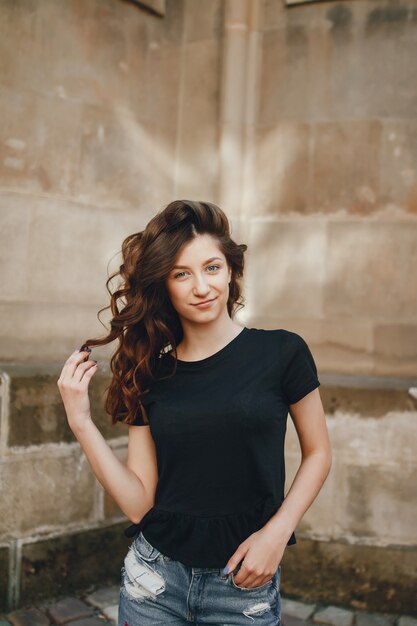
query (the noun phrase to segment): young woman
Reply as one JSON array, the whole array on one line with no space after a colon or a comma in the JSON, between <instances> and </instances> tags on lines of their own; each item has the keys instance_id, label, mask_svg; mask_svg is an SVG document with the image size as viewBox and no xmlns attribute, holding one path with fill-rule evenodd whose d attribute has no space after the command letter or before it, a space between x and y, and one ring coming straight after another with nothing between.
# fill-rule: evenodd
<instances>
[{"instance_id":1,"label":"young woman","mask_svg":"<svg viewBox=\"0 0 417 626\"><path fill-rule=\"evenodd\" d=\"M228 221L223 211L211 202L175 201L154 216L144 230L126 238L122 245L123 263L109 281L120 274L123 282L111 296L112 326L107 338L87 340L64 364L58 383L71 429L79 441L97 478L132 523L124 532L133 539L121 570L119 626L146 626L176 624L246 625L250 619L260 626L277 626L281 621L280 565L286 546L296 543L294 529L318 494L331 468L331 451L314 359L303 337L286 329L259 329L238 325L233 318L242 301L239 281L243 276L245 244L236 244L231 238ZM126 465L116 457L92 421L87 386L97 370L97 363L89 359L90 346L103 345L116 339L120 342L111 360L112 379L104 407L113 419L128 425L128 456ZM284 439L289 411L301 445L302 462L284 500Z\"/></svg>"}]
</instances>

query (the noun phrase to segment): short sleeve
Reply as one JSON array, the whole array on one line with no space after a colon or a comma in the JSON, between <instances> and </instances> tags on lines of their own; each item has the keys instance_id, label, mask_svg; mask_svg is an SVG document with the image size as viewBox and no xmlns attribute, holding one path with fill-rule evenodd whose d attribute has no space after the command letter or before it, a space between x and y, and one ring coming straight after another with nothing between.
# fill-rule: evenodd
<instances>
[{"instance_id":1,"label":"short sleeve","mask_svg":"<svg viewBox=\"0 0 417 626\"><path fill-rule=\"evenodd\" d=\"M150 424L145 423L143 418L142 413L139 407L136 413L135 418L131 423L130 425L137 426L147 426ZM145 410L146 412L146 408L145 406Z\"/></svg>"},{"instance_id":2,"label":"short sleeve","mask_svg":"<svg viewBox=\"0 0 417 626\"><path fill-rule=\"evenodd\" d=\"M139 404L138 405L135 417L133 421L130 424L124 423L120 417L118 421L127 425L140 426L149 426L149 423L145 423ZM149 420L149 407L152 401L148 397L147 393L142 403L147 414Z\"/></svg>"},{"instance_id":3,"label":"short sleeve","mask_svg":"<svg viewBox=\"0 0 417 626\"><path fill-rule=\"evenodd\" d=\"M282 347L282 357L281 386L284 397L288 405L296 403L309 393L320 385L317 373L316 365L312 354L305 340L299 335L290 331L286 331L286 335Z\"/></svg>"}]
</instances>

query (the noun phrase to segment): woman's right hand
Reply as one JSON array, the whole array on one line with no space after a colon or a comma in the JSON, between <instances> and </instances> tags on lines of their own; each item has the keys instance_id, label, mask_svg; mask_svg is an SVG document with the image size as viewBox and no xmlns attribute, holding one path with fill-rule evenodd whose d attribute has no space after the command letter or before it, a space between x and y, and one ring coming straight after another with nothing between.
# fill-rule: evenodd
<instances>
[{"instance_id":1,"label":"woman's right hand","mask_svg":"<svg viewBox=\"0 0 417 626\"><path fill-rule=\"evenodd\" d=\"M89 352L85 351L80 352L76 350L68 358L63 367L57 383L64 405L69 425L72 430L82 427L89 421L91 421L91 414L88 390L89 383L98 368L97 363L93 360L88 360Z\"/></svg>"}]
</instances>

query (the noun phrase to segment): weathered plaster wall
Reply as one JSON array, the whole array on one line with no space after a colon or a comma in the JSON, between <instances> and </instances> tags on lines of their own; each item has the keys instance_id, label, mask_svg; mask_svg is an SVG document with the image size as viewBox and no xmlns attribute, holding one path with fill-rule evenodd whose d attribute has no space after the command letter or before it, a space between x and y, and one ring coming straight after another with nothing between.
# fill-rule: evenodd
<instances>
[{"instance_id":1,"label":"weathered plaster wall","mask_svg":"<svg viewBox=\"0 0 417 626\"><path fill-rule=\"evenodd\" d=\"M96 312L108 303L104 284L125 236L142 228L153 213L174 198L198 198L216 201L230 216L236 240L247 242L246 307L238 319L249 326L289 328L305 336L317 362L334 457L331 475L296 531L298 543L284 552L282 592L365 608L412 613L415 581L415 454L417 404L407 389L417 385L416 176L416 84L413 71L417 37L417 6L412 0L341 0L288 7L280 0L168 0L159 15L122 0L7 1L0 6L0 179L2 294L0 301L1 420L0 425L1 518L0 523L0 602L10 608L52 592L67 591L101 579L105 566L116 582L127 544L121 532L127 522L94 477L68 426L55 382L65 359L85 338L103 333ZM117 455L126 458L126 432L112 427L102 409L111 347L95 350L101 370L91 389L94 419ZM300 460L296 434L289 418L287 446L287 490ZM87 566L81 570L74 555L78 550Z\"/></svg>"}]
</instances>

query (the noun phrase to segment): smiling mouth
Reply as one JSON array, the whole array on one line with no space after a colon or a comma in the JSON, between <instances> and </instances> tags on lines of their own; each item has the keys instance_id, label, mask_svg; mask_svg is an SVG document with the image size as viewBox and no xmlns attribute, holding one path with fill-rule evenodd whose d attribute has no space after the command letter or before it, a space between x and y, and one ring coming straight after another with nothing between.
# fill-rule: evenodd
<instances>
[{"instance_id":1,"label":"smiling mouth","mask_svg":"<svg viewBox=\"0 0 417 626\"><path fill-rule=\"evenodd\" d=\"M196 306L210 302L216 299L217 298L213 298L213 299L197 303L196 303L192 305Z\"/></svg>"}]
</instances>

